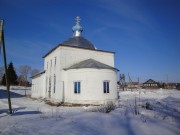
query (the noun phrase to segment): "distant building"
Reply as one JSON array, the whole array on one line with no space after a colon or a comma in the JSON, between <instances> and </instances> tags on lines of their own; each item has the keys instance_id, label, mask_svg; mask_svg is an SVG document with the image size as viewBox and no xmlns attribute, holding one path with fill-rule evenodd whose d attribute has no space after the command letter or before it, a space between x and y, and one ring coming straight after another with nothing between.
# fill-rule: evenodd
<instances>
[{"instance_id":1,"label":"distant building","mask_svg":"<svg viewBox=\"0 0 180 135\"><path fill-rule=\"evenodd\" d=\"M165 83L165 88L168 89L176 89L177 83L167 83L166 85Z\"/></svg>"},{"instance_id":2,"label":"distant building","mask_svg":"<svg viewBox=\"0 0 180 135\"><path fill-rule=\"evenodd\" d=\"M159 88L159 83L151 79L147 80L147 81L143 83L143 88L152 88L150 89L154 88L153 89Z\"/></svg>"},{"instance_id":3,"label":"distant building","mask_svg":"<svg viewBox=\"0 0 180 135\"><path fill-rule=\"evenodd\" d=\"M180 90L180 83L177 83L176 88L176 89Z\"/></svg>"},{"instance_id":4,"label":"distant building","mask_svg":"<svg viewBox=\"0 0 180 135\"><path fill-rule=\"evenodd\" d=\"M140 86L139 82L130 82L128 83L127 84L127 88L131 89L140 88Z\"/></svg>"}]
</instances>

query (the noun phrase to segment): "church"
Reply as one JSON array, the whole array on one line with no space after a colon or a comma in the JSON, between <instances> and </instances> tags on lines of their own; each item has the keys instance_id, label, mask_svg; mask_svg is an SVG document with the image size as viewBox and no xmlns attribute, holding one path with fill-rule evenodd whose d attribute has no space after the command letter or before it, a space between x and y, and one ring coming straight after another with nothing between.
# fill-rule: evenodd
<instances>
[{"instance_id":1,"label":"church","mask_svg":"<svg viewBox=\"0 0 180 135\"><path fill-rule=\"evenodd\" d=\"M80 24L80 17L76 17L76 24L72 28L73 36L58 45L53 48L43 56L44 60L44 70L36 75L32 76L32 85L31 96L34 98L48 98L48 99L64 103L79 104L102 104L106 103L110 101L115 102L117 98L117 75L118 69L114 67L114 52L101 50L96 49L94 45L89 41L81 35L83 28Z\"/></svg>"}]
</instances>

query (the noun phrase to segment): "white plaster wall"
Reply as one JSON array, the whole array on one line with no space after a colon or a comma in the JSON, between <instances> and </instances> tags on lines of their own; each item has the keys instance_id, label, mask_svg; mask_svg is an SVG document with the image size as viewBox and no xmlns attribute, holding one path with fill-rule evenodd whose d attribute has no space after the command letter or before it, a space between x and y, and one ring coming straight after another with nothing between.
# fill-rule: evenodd
<instances>
[{"instance_id":1,"label":"white plaster wall","mask_svg":"<svg viewBox=\"0 0 180 135\"><path fill-rule=\"evenodd\" d=\"M48 94L49 88L49 80L51 77L51 98L54 99L58 100L60 103L62 100L62 93L63 81L61 73L60 68L61 67L60 62L62 59L61 60L60 55L61 53L59 48L58 48L55 50L47 56L44 59L44 70L46 70L45 77L46 75L46 83L43 85L47 85L45 86L46 92L45 97L48 98L49 96L49 92ZM56 77L55 92L54 91L54 74ZM56 59L56 65L55 62L55 57ZM52 61L52 67L51 64L51 59ZM47 65L47 61L48 63L48 68Z\"/></svg>"},{"instance_id":2,"label":"white plaster wall","mask_svg":"<svg viewBox=\"0 0 180 135\"><path fill-rule=\"evenodd\" d=\"M32 82L35 84L35 88L41 90L37 92L33 92L32 95L34 97L39 97L48 98L49 84L49 79L51 75L51 99L54 99L59 101L60 102L64 101L64 97L68 96L67 99L69 100L70 95L66 95L69 88L69 85L67 85L67 81L69 82L68 78L69 79L72 77L77 78L81 76L82 78L85 77L83 74L79 75L79 72L74 75L70 75L71 77L68 76L66 72L63 69L75 64L84 60L90 59L90 58L98 61L111 66L114 67L114 55L113 53L103 52L93 50L89 50L76 48L61 46L57 48L54 51L44 58L44 70L46 71L44 75L43 79L40 77L33 79L32 78ZM89 78L94 78L96 74L100 74L97 76L109 78L106 76L104 76L101 71L100 73L99 71L101 70L97 70L93 77L91 74L87 74ZM97 83L92 80L87 82L90 83L92 88L95 87L100 87ZM55 94L53 90L54 86L54 73L56 76L56 83ZM111 84L113 87L117 85L114 79ZM90 98L83 96L82 100L87 100L87 102ZM111 97L108 95L101 95L107 98ZM112 70L113 76L117 76L116 75ZM108 69L108 73L104 73L107 75L110 74ZM112 75L111 73L109 76L110 78ZM56 59L56 66L55 63L55 57ZM52 61L52 67L51 64L51 59ZM48 69L47 66L47 61L48 63ZM101 84L103 86L102 81ZM70 100L73 101L74 99ZM84 85L84 83L81 84ZM109 94L112 95L112 93Z\"/></svg>"},{"instance_id":3,"label":"white plaster wall","mask_svg":"<svg viewBox=\"0 0 180 135\"><path fill-rule=\"evenodd\" d=\"M105 103L109 101L115 101L117 98L117 81L116 72L111 70L105 69L100 69L102 70L96 69L73 69L66 71L66 76L67 76L65 92L65 102L70 103L92 104L100 104ZM81 93L79 94L75 94L74 91L74 82L77 82L75 81L80 81L81 83ZM109 81L109 93L104 93L103 88L103 83L105 80Z\"/></svg>"},{"instance_id":4,"label":"white plaster wall","mask_svg":"<svg viewBox=\"0 0 180 135\"><path fill-rule=\"evenodd\" d=\"M41 74L43 75L39 75L38 77L32 79L32 85L31 92L31 96L35 98L44 97L45 97L45 84L44 86L45 82L45 74Z\"/></svg>"},{"instance_id":5,"label":"white plaster wall","mask_svg":"<svg viewBox=\"0 0 180 135\"><path fill-rule=\"evenodd\" d=\"M108 65L114 67L114 54L112 53L104 52L93 50L89 50L77 48L66 47L64 46L60 46L60 56L61 62L60 60L61 69L66 68L72 65L77 63L88 59L92 59L96 60L100 62Z\"/></svg>"}]
</instances>

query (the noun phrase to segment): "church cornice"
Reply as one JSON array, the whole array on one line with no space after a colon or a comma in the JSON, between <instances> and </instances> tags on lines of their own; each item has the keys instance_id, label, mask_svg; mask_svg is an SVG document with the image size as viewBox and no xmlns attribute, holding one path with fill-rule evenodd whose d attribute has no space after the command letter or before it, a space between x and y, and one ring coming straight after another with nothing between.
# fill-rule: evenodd
<instances>
[{"instance_id":1,"label":"church cornice","mask_svg":"<svg viewBox=\"0 0 180 135\"><path fill-rule=\"evenodd\" d=\"M47 57L47 56L57 49L59 47L64 46L62 47L74 48L86 50L94 51L99 52L103 52L108 53L115 54L115 52L102 50L97 50L86 48L79 47L75 46L72 46L60 44L58 45L52 49L41 58L43 58Z\"/></svg>"}]
</instances>

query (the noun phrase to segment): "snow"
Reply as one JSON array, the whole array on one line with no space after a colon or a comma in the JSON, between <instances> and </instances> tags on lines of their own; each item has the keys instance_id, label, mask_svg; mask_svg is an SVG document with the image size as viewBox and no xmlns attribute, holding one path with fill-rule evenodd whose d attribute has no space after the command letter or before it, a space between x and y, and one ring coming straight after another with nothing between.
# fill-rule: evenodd
<instances>
[{"instance_id":1,"label":"snow","mask_svg":"<svg viewBox=\"0 0 180 135\"><path fill-rule=\"evenodd\" d=\"M28 96L24 96L24 92L25 88L21 87L15 87L11 88L12 105L14 113L11 115L7 114L8 109L8 105L5 88L1 86L0 89L0 134L5 135L16 135L23 134L30 135L53 134L80 135L78 134L97 135L120 135L118 134L127 135L180 135L180 91L176 90L146 90L142 89L133 91L120 91L120 98L116 104L117 108L109 113L98 112L98 107L94 106L84 106L74 107L62 106L56 107L45 104L44 99L33 99ZM135 116L135 98L136 100L136 109L139 114ZM30 95L30 88L27 88L27 94Z\"/></svg>"}]
</instances>

